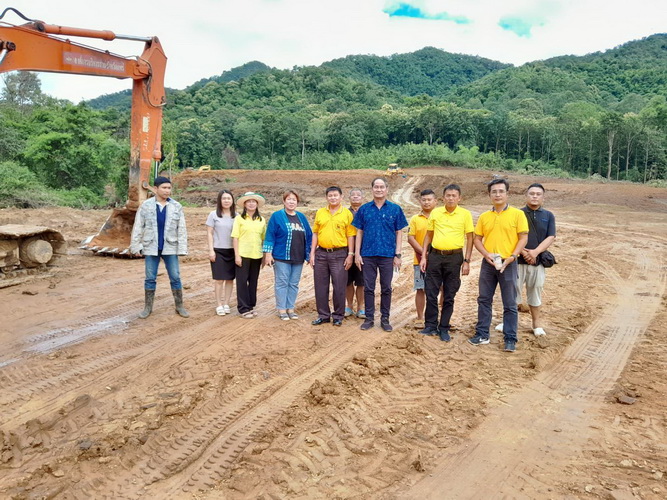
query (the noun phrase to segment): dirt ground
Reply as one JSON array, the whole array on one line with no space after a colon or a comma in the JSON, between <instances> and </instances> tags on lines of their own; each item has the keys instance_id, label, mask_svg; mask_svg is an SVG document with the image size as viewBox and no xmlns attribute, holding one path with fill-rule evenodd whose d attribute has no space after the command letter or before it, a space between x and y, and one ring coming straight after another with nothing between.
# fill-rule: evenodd
<instances>
[{"instance_id":1,"label":"dirt ground","mask_svg":"<svg viewBox=\"0 0 667 500\"><path fill-rule=\"evenodd\" d=\"M143 261L98 257L78 249L78 243L101 226L109 212L66 209L0 210L0 223L44 224L61 231L69 242L69 255L61 265L18 285L0 288L1 319L0 328L0 497L15 499L167 498L180 499L365 499L552 498L667 499L667 346L664 326L667 322L667 190L627 184L558 180L509 174L513 205L522 206L520 191L538 179L547 186L547 207L557 215L558 237L552 249L559 263L548 271L543 308L548 336L533 337L528 314L520 314L517 353L502 352L500 333L492 332L490 346L473 346L465 342L474 330L480 255L474 252L471 276L465 277L455 305L453 342L447 343L415 333L411 258L405 258L392 303L393 332L359 331L359 319L346 319L342 328L309 325L315 317L312 270L304 268L297 306L301 320L282 322L275 315L272 269L261 270L257 319L215 315L204 223L218 189L263 192L269 200L267 215L279 206L282 189L292 187L304 194L301 208L310 218L323 203L325 186L366 187L379 171L349 172L232 171L182 174L175 197L185 201L191 253L180 261L190 319L175 316L166 273L160 272L155 311L146 321L136 318L143 305ZM416 192L429 186L439 192L450 181L462 185L465 205L476 216L489 207L484 184L491 172L446 168L422 168L390 181L390 195L410 215L417 213ZM493 325L501 320L502 309L497 296ZM405 241L402 254L413 255Z\"/></svg>"}]
</instances>

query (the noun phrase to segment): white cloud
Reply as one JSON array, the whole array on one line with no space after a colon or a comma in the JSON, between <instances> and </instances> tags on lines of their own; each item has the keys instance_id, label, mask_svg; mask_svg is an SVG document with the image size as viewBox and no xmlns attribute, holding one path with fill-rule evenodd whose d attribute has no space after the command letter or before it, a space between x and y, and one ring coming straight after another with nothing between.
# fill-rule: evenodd
<instances>
[{"instance_id":1,"label":"white cloud","mask_svg":"<svg viewBox=\"0 0 667 500\"><path fill-rule=\"evenodd\" d=\"M169 59L165 85L175 88L183 88L202 78L213 76L254 59L279 68L320 64L325 61L351 54L387 55L414 51L426 46L434 46L448 51L476 55L514 64L565 54L581 54L607 49L625 42L665 30L667 15L659 0L636 0L629 4L620 0L424 0L407 2L433 13L442 12L471 19L473 23L465 25L452 22L390 17L382 11L390 2L383 0L204 0L149 2L122 0L94 3L82 0L14 0L12 4L26 15L53 24L111 30L119 34L158 35ZM75 101L130 88L130 82L104 78L42 74L43 90L53 95ZM84 41L88 44L125 55L140 54L142 43ZM499 26L499 20L508 17L519 18L533 24L529 37L521 37ZM20 25L20 20L10 14L4 19Z\"/></svg>"}]
</instances>

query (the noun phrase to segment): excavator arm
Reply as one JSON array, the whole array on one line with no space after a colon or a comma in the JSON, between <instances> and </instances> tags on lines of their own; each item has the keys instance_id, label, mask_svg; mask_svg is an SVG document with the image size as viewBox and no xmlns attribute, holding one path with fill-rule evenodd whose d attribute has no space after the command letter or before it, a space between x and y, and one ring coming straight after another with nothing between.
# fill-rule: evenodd
<instances>
[{"instance_id":1,"label":"excavator arm","mask_svg":"<svg viewBox=\"0 0 667 500\"><path fill-rule=\"evenodd\" d=\"M83 247L102 254L129 255L130 234L138 206L146 199L152 162L160 162L161 156L162 109L166 102L164 86L164 78L167 58L157 37L141 37L116 34L110 31L101 31L53 25L27 18L14 9L5 9L0 17L0 73L21 70L89 75L133 80L130 143L129 191L128 200L123 208L115 209L98 234L83 241ZM63 37L71 36L98 39L110 41L120 39L144 42L143 54L135 58L125 57L75 42ZM29 22L18 27L1 21L8 10L12 10Z\"/></svg>"}]
</instances>

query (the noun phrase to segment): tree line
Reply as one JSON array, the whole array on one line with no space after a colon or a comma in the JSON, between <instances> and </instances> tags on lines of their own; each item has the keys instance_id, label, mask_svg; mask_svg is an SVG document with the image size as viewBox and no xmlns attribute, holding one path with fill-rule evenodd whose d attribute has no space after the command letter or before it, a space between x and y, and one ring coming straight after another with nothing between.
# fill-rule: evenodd
<instances>
[{"instance_id":1,"label":"tree line","mask_svg":"<svg viewBox=\"0 0 667 500\"><path fill-rule=\"evenodd\" d=\"M175 170L206 165L216 168L305 168L314 169L385 168L387 163L398 162L404 165L454 165L578 177L594 176L638 182L667 180L667 100L662 92L664 81L654 76L666 70L667 37L657 35L602 54L575 58L571 56L514 67L460 58L453 65L450 53L438 65L438 49L427 48L415 54L412 63L408 54L381 63L373 56L355 56L318 67L296 67L291 70L276 70L256 62L199 82L184 90L169 90L163 130L163 163ZM129 154L129 105L127 92L76 105L44 95L35 73L6 74L0 98L0 204L36 205L44 202L86 207L124 201L126 195ZM427 78L447 78L447 82L424 84ZM394 71L397 61L415 71ZM625 87L621 83L634 76L642 80ZM437 68L435 77L426 73L429 65ZM430 93L417 93L427 87Z\"/></svg>"}]
</instances>

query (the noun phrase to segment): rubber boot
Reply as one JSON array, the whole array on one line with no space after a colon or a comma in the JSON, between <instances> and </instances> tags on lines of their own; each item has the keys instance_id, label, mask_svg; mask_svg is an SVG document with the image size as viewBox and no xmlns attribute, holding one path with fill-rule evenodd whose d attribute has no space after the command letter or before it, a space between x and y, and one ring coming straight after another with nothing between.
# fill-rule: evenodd
<instances>
[{"instance_id":1,"label":"rubber boot","mask_svg":"<svg viewBox=\"0 0 667 500\"><path fill-rule=\"evenodd\" d=\"M143 311L139 315L139 319L146 319L152 312L155 294L155 290L145 290L145 307Z\"/></svg>"},{"instance_id":2,"label":"rubber boot","mask_svg":"<svg viewBox=\"0 0 667 500\"><path fill-rule=\"evenodd\" d=\"M175 303L175 307L176 311L181 317L188 318L189 314L185 308L183 303L183 299L182 290L178 289L172 289L172 293L174 297Z\"/></svg>"}]
</instances>

